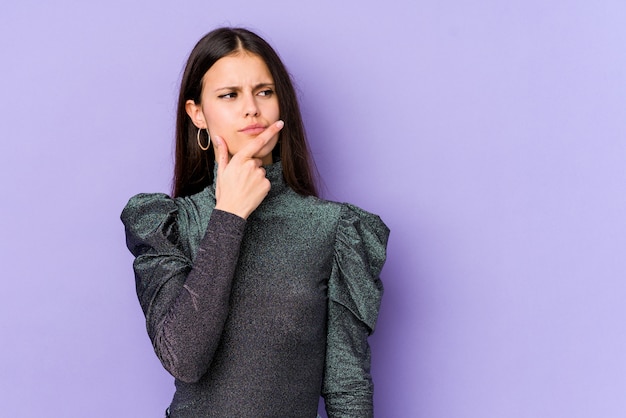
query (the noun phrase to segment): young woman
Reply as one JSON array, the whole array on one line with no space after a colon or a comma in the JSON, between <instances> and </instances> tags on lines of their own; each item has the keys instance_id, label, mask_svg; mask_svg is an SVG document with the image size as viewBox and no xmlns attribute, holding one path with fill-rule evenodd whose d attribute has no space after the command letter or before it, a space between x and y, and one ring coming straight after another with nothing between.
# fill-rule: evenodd
<instances>
[{"instance_id":1,"label":"young woman","mask_svg":"<svg viewBox=\"0 0 626 418\"><path fill-rule=\"evenodd\" d=\"M219 28L202 37L191 53L182 78L176 124L176 154L173 197L163 194L140 194L131 199L122 214L129 249L135 256L134 268L138 298L146 318L148 335L163 366L175 377L176 391L167 413L172 417L315 417L320 393L325 399L328 417L371 417L373 413L368 336L374 331L382 290L379 274L385 261L388 230L379 218L354 206L318 199L297 98L288 73L274 50L260 37L245 29Z\"/></svg>"}]
</instances>

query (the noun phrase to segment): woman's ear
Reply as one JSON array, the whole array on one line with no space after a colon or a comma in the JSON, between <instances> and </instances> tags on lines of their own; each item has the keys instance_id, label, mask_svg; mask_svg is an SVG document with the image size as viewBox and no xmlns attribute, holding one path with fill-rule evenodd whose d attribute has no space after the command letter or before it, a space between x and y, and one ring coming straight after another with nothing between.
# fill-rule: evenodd
<instances>
[{"instance_id":1,"label":"woman's ear","mask_svg":"<svg viewBox=\"0 0 626 418\"><path fill-rule=\"evenodd\" d=\"M192 100L187 100L185 104L185 108L186 112L195 126L200 129L206 128L206 122L203 114L201 106L197 104Z\"/></svg>"}]
</instances>

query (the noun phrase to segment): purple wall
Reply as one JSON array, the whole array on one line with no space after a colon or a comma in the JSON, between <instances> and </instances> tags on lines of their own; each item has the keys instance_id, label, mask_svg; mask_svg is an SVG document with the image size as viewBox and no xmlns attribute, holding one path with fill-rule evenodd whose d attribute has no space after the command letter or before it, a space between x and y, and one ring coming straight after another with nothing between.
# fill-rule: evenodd
<instances>
[{"instance_id":1,"label":"purple wall","mask_svg":"<svg viewBox=\"0 0 626 418\"><path fill-rule=\"evenodd\" d=\"M173 110L180 72L188 52L202 34L220 24L244 25L260 32L278 49L298 83L312 147L330 199L348 201L380 214L392 229L388 262L383 272L386 289L378 330L372 339L377 417L459 418L624 417L626 412L626 6L623 0L586 2L525 0L468 2L399 0L394 2L332 1L239 1L203 2L104 1L76 2L57 0L46 2L4 2L0 7L0 174L3 194L0 249L3 289L0 304L0 415L15 417L160 417L173 392L173 383L152 352L135 295L130 254L126 251L119 213L129 196L141 191L168 191L172 162Z\"/></svg>"}]
</instances>

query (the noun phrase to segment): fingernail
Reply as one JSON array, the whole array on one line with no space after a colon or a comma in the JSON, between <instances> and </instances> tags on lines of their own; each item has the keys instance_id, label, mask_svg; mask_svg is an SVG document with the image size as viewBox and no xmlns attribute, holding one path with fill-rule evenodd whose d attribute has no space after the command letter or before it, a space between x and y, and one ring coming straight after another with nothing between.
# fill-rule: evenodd
<instances>
[{"instance_id":1,"label":"fingernail","mask_svg":"<svg viewBox=\"0 0 626 418\"><path fill-rule=\"evenodd\" d=\"M276 126L280 129L282 129L284 125L284 121L280 120L276 122Z\"/></svg>"}]
</instances>

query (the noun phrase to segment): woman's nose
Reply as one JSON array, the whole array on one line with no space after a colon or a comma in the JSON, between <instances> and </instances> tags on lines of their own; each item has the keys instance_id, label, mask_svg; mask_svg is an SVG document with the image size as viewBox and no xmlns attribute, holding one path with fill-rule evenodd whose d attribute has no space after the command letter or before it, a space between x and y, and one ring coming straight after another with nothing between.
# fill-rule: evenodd
<instances>
[{"instance_id":1,"label":"woman's nose","mask_svg":"<svg viewBox=\"0 0 626 418\"><path fill-rule=\"evenodd\" d=\"M245 96L247 97L246 98L244 104L244 112L246 117L251 116L258 116L259 112L259 109L255 99L254 95L250 94Z\"/></svg>"}]
</instances>

